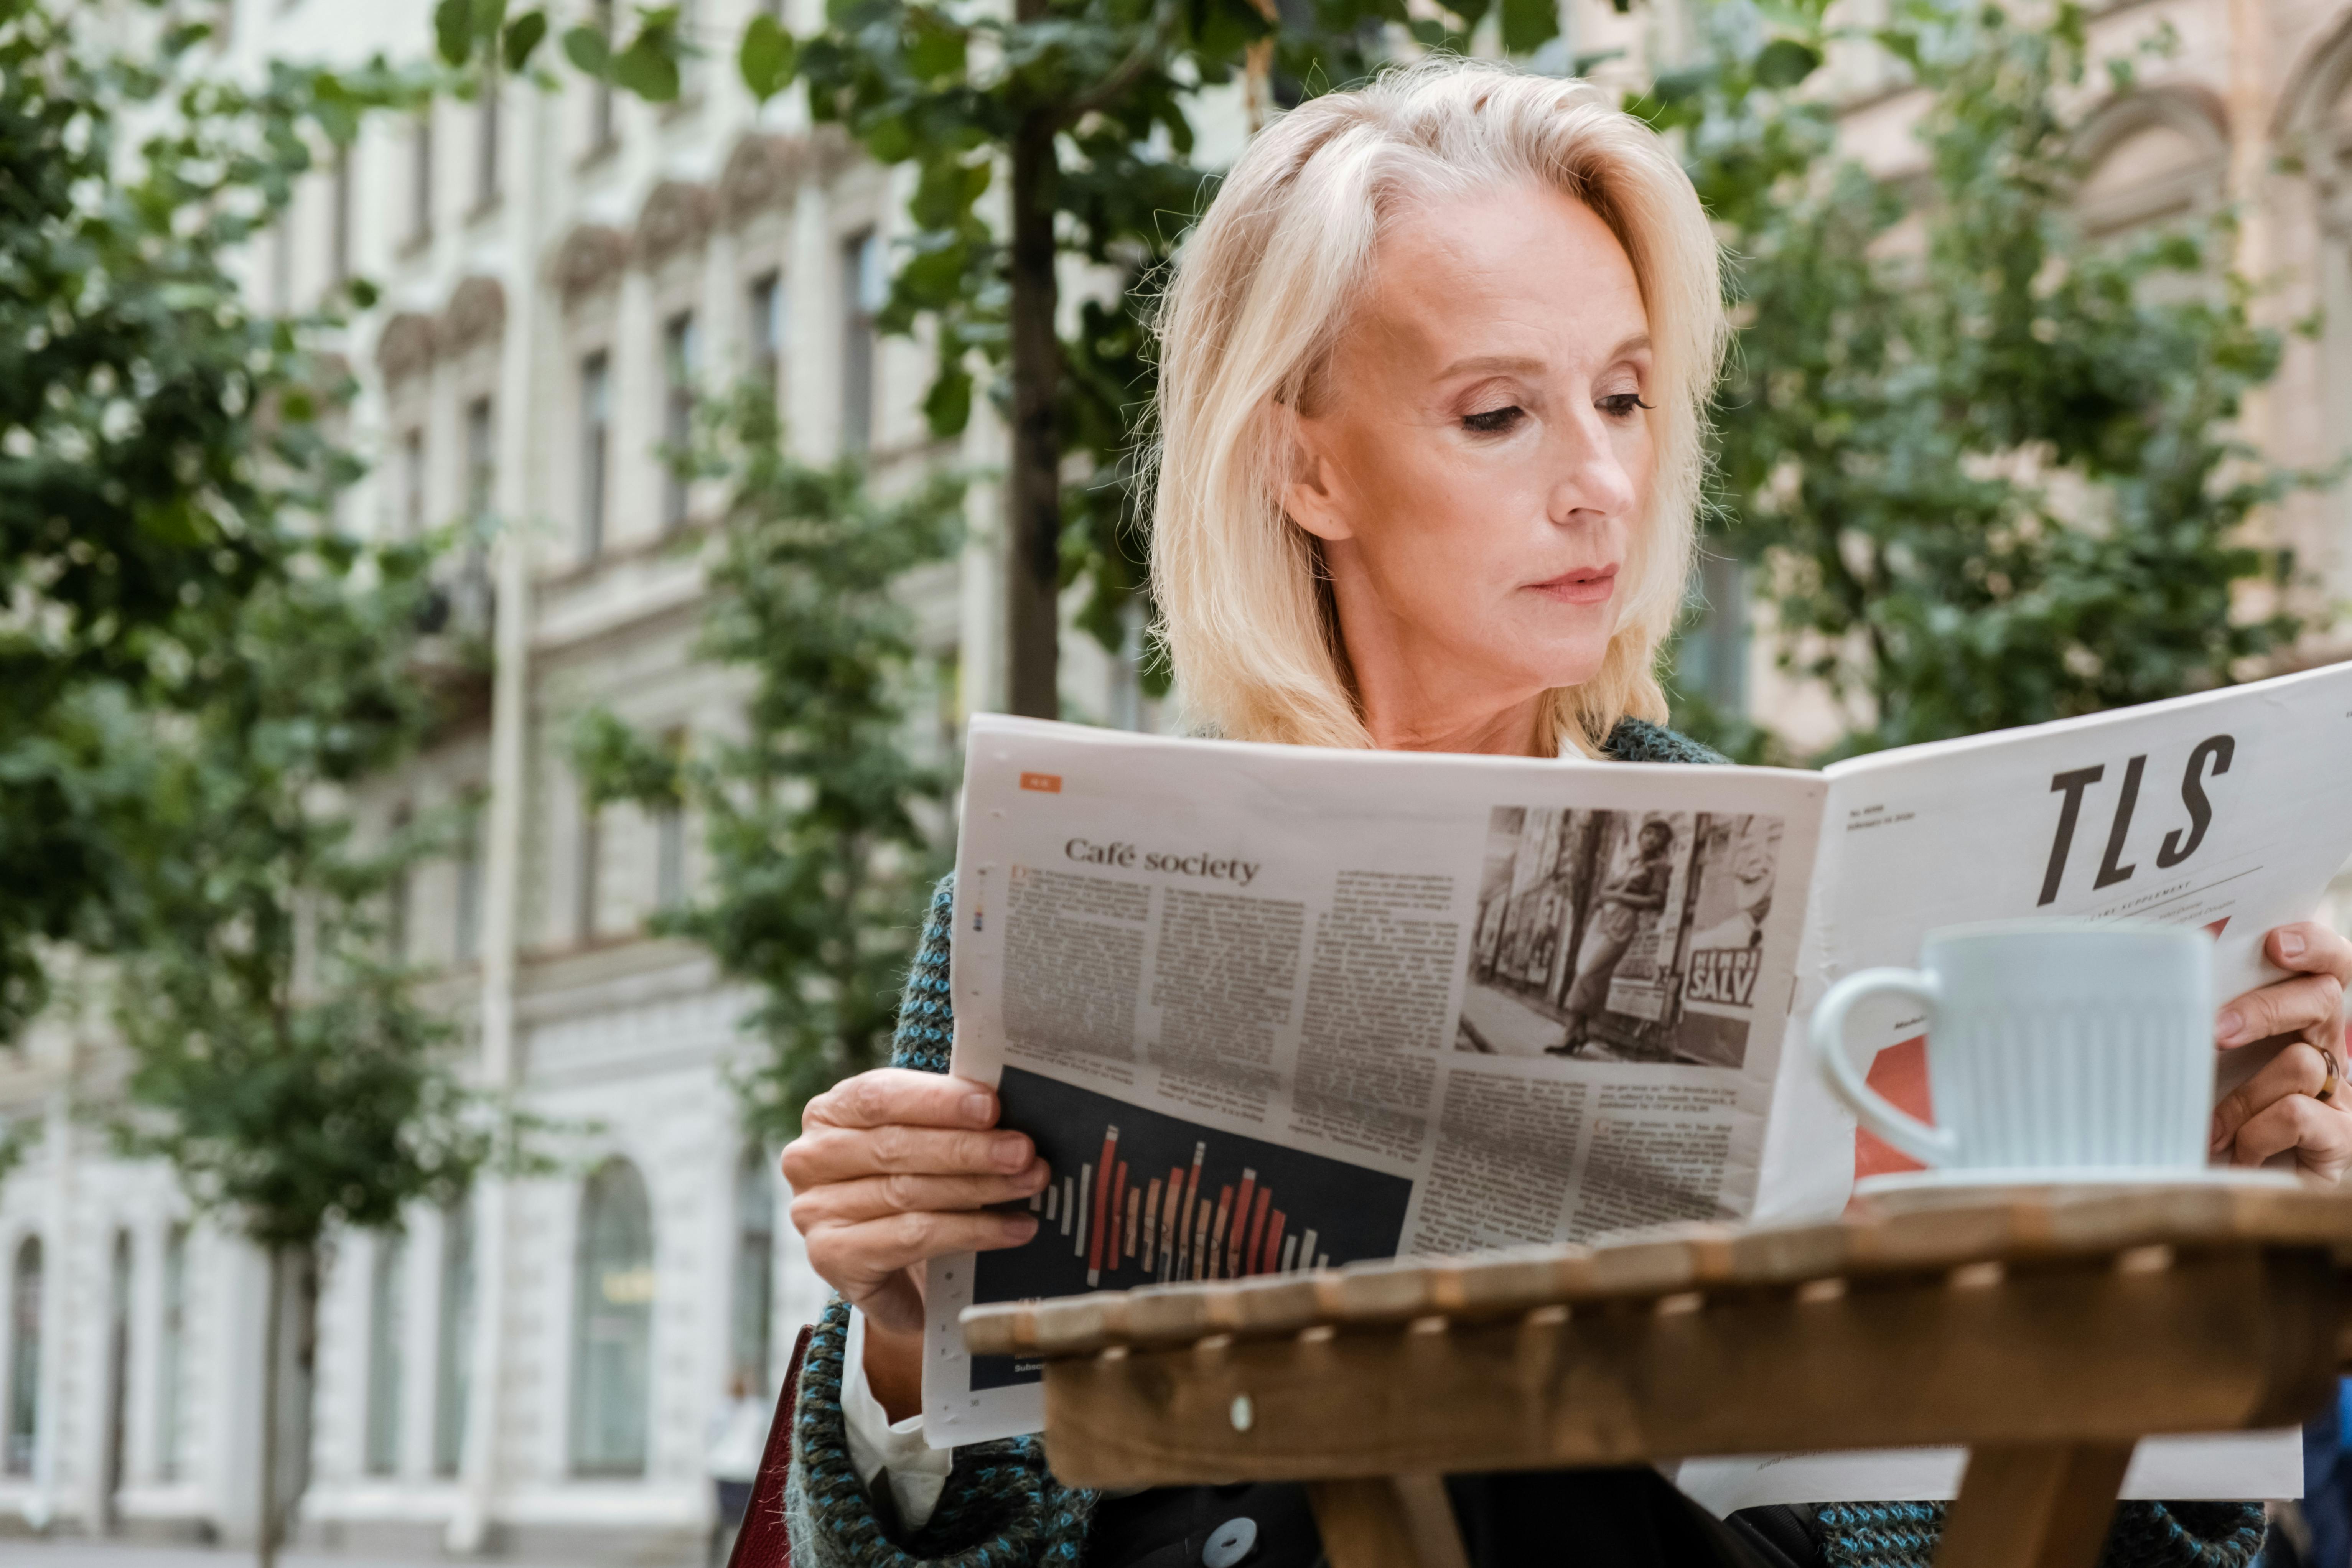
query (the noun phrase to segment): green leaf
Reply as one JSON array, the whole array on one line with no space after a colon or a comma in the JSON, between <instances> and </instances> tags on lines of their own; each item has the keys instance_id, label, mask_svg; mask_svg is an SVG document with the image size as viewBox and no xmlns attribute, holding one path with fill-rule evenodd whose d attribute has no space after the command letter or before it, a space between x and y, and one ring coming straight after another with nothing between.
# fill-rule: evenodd
<instances>
[{"instance_id":1,"label":"green leaf","mask_svg":"<svg viewBox=\"0 0 2352 1568\"><path fill-rule=\"evenodd\" d=\"M506 26L503 40L503 59L506 69L511 73L520 73L526 68L530 58L548 32L548 19L543 10L534 9L520 16Z\"/></svg>"},{"instance_id":2,"label":"green leaf","mask_svg":"<svg viewBox=\"0 0 2352 1568\"><path fill-rule=\"evenodd\" d=\"M967 42L965 31L927 7L911 10L908 22L911 36L906 49L907 68L919 79L929 81L958 76L964 70L967 56Z\"/></svg>"},{"instance_id":3,"label":"green leaf","mask_svg":"<svg viewBox=\"0 0 2352 1568\"><path fill-rule=\"evenodd\" d=\"M1514 54L1528 54L1560 34L1558 0L1501 0L1501 35L1505 51Z\"/></svg>"},{"instance_id":4,"label":"green leaf","mask_svg":"<svg viewBox=\"0 0 2352 1568\"><path fill-rule=\"evenodd\" d=\"M136 516L136 525L140 532L163 544L183 547L193 547L202 542L205 535L203 519L186 495L176 495L155 504L140 508Z\"/></svg>"},{"instance_id":5,"label":"green leaf","mask_svg":"<svg viewBox=\"0 0 2352 1568\"><path fill-rule=\"evenodd\" d=\"M574 26L562 35L562 45L564 55L576 68L593 77L609 79L612 69L612 58L608 41L601 30L586 26Z\"/></svg>"},{"instance_id":6,"label":"green leaf","mask_svg":"<svg viewBox=\"0 0 2352 1568\"><path fill-rule=\"evenodd\" d=\"M497 39L505 25L508 0L474 0L473 35L479 39Z\"/></svg>"},{"instance_id":7,"label":"green leaf","mask_svg":"<svg viewBox=\"0 0 2352 1568\"><path fill-rule=\"evenodd\" d=\"M788 87L797 67L797 49L793 37L772 17L763 13L755 16L746 28L738 51L739 71L746 86L757 100L763 104Z\"/></svg>"},{"instance_id":8,"label":"green leaf","mask_svg":"<svg viewBox=\"0 0 2352 1568\"><path fill-rule=\"evenodd\" d=\"M1757 82L1771 89L1784 90L1801 82L1823 61L1821 52L1811 45L1793 38L1774 38L1758 56L1753 68Z\"/></svg>"},{"instance_id":9,"label":"green leaf","mask_svg":"<svg viewBox=\"0 0 2352 1568\"><path fill-rule=\"evenodd\" d=\"M944 439L961 434L970 418L972 396L972 377L960 367L942 367L925 397L924 411L932 435Z\"/></svg>"},{"instance_id":10,"label":"green leaf","mask_svg":"<svg viewBox=\"0 0 2352 1568\"><path fill-rule=\"evenodd\" d=\"M475 11L474 0L438 0L434 14L434 29L437 53L444 62L452 67L464 66L473 51Z\"/></svg>"},{"instance_id":11,"label":"green leaf","mask_svg":"<svg viewBox=\"0 0 2352 1568\"><path fill-rule=\"evenodd\" d=\"M899 163L913 155L917 143L912 130L901 115L887 115L859 126L857 132L869 155L884 164Z\"/></svg>"},{"instance_id":12,"label":"green leaf","mask_svg":"<svg viewBox=\"0 0 2352 1568\"><path fill-rule=\"evenodd\" d=\"M680 95L680 73L674 53L674 41L666 29L648 28L639 34L625 49L613 58L612 76L616 85L649 102L670 102Z\"/></svg>"}]
</instances>

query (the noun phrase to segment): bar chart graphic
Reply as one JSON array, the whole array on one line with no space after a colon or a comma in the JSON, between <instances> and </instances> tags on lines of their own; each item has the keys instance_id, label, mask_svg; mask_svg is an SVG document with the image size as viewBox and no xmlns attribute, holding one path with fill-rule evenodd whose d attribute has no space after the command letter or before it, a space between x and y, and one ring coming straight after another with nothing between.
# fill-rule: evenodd
<instances>
[{"instance_id":1,"label":"bar chart graphic","mask_svg":"<svg viewBox=\"0 0 2352 1568\"><path fill-rule=\"evenodd\" d=\"M1154 1283L1234 1279L1394 1256L1412 1188L1406 1178L1186 1121L1009 1066L1001 1082L1002 1124L1031 1134L1052 1170L1047 1189L1025 1204L1042 1221L1031 1241L1021 1247L979 1254L973 1279L976 1302L1031 1300ZM1005 1358L974 1358L974 1388L1035 1381L1035 1370Z\"/></svg>"}]
</instances>

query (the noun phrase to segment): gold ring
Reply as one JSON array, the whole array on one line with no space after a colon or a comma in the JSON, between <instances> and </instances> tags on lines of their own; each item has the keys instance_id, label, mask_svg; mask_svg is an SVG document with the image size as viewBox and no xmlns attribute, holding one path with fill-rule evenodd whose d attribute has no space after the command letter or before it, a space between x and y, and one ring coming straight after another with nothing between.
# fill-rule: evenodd
<instances>
[{"instance_id":1,"label":"gold ring","mask_svg":"<svg viewBox=\"0 0 2352 1568\"><path fill-rule=\"evenodd\" d=\"M2313 1098L2324 1103L2329 1103L2339 1086L2339 1079L2336 1066L2331 1058L2327 1075L2323 1084Z\"/></svg>"}]
</instances>

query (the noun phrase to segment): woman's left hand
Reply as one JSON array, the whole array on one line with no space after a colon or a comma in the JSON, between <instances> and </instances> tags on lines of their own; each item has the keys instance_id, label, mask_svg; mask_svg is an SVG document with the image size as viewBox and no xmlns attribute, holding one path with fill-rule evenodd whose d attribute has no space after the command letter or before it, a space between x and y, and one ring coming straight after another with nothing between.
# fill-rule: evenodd
<instances>
[{"instance_id":1,"label":"woman's left hand","mask_svg":"<svg viewBox=\"0 0 2352 1568\"><path fill-rule=\"evenodd\" d=\"M2216 1021L2216 1045L2225 1050L2287 1036L2294 1041L2219 1104L2212 1121L2211 1150L2239 1166L2254 1166L2283 1152L2294 1151L2305 1174L2335 1183L2352 1164L2352 1083L2347 1083L2344 992L2352 981L2352 942L2321 921L2308 921L2276 928L2265 937L2264 952L2274 964L2292 972L2289 977L2244 994L2223 1005Z\"/></svg>"}]
</instances>

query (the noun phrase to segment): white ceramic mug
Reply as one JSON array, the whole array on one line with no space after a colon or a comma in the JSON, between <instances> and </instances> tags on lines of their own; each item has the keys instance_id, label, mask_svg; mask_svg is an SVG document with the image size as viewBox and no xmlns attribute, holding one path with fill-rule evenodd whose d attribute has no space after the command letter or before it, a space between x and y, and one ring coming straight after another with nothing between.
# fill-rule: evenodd
<instances>
[{"instance_id":1,"label":"white ceramic mug","mask_svg":"<svg viewBox=\"0 0 2352 1568\"><path fill-rule=\"evenodd\" d=\"M1949 927L1927 935L1919 971L1886 967L1859 972L1834 984L1811 1016L1811 1036L1819 1065L1831 1088L1874 1133L1914 1159L1950 1170L2198 1171L2206 1165L2214 1073L2210 940L2195 928L2043 921ZM1877 994L1915 1002L1926 1014L1927 1064L1936 1125L1904 1113L1867 1086L1844 1045L1845 1019L1855 1004Z\"/></svg>"}]
</instances>

